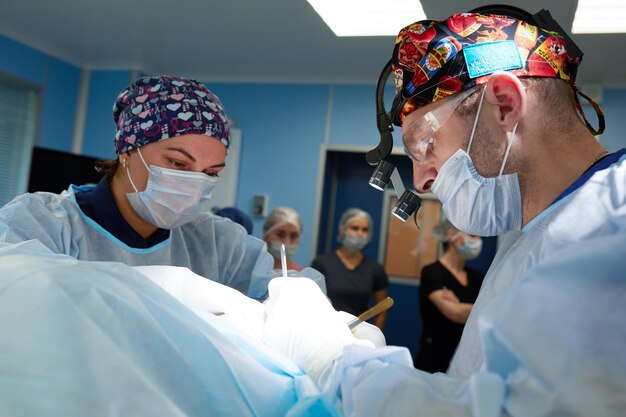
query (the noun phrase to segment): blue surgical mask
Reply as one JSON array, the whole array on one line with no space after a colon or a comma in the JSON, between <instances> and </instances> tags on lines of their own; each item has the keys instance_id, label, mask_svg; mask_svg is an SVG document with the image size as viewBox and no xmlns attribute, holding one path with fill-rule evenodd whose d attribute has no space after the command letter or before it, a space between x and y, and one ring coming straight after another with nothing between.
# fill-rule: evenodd
<instances>
[{"instance_id":1,"label":"blue surgical mask","mask_svg":"<svg viewBox=\"0 0 626 417\"><path fill-rule=\"evenodd\" d=\"M467 152L461 149L456 152L443 164L432 186L432 191L442 203L442 208L447 217L456 228L469 234L484 236L496 236L512 230L520 230L522 221L521 196L517 173L502 175L508 156L510 148L515 136L516 125L510 135L506 152L497 177L491 178L484 178L477 171L470 158L469 154L484 96L484 89L471 133Z\"/></svg>"},{"instance_id":2,"label":"blue surgical mask","mask_svg":"<svg viewBox=\"0 0 626 417\"><path fill-rule=\"evenodd\" d=\"M208 210L208 201L217 182L217 177L211 177L201 172L194 172L175 170L154 166L148 167L138 148L139 155L149 173L147 185L144 191L139 192L133 182L127 167L126 170L135 192L127 194L130 204L140 217L160 228L171 229L178 227L195 219L203 212Z\"/></svg>"},{"instance_id":3,"label":"blue surgical mask","mask_svg":"<svg viewBox=\"0 0 626 417\"><path fill-rule=\"evenodd\" d=\"M268 248L268 252L276 259L279 260L281 259L281 248L282 242L277 240L272 240ZM285 255L287 259L292 259L296 252L299 246L298 244L285 244Z\"/></svg>"},{"instance_id":4,"label":"blue surgical mask","mask_svg":"<svg viewBox=\"0 0 626 417\"><path fill-rule=\"evenodd\" d=\"M362 250L369 242L369 237L361 237L346 233L340 241L340 242L350 253L355 253Z\"/></svg>"},{"instance_id":5,"label":"blue surgical mask","mask_svg":"<svg viewBox=\"0 0 626 417\"><path fill-rule=\"evenodd\" d=\"M465 236L462 244L457 247L459 254L464 260L471 260L476 258L480 255L482 248L482 239L469 236Z\"/></svg>"}]
</instances>

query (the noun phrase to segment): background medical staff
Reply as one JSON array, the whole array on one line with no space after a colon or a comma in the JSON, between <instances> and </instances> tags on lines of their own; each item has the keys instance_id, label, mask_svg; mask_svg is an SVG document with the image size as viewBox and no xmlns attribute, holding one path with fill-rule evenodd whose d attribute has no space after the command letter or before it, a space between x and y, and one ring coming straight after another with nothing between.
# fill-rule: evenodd
<instances>
[{"instance_id":1,"label":"background medical staff","mask_svg":"<svg viewBox=\"0 0 626 417\"><path fill-rule=\"evenodd\" d=\"M214 212L217 216L228 218L237 223L243 226L249 234L253 234L253 224L252 220L246 213L239 209L235 207L225 207L215 210Z\"/></svg>"},{"instance_id":2,"label":"background medical staff","mask_svg":"<svg viewBox=\"0 0 626 417\"><path fill-rule=\"evenodd\" d=\"M263 238L267 244L268 250L274 259L274 268L278 269L282 268L281 261L281 244L285 246L286 268L300 272L303 268L292 259L297 251L301 242L302 228L302 221L297 211L290 207L280 206L272 210L266 219L263 225Z\"/></svg>"},{"instance_id":3,"label":"background medical staff","mask_svg":"<svg viewBox=\"0 0 626 417\"><path fill-rule=\"evenodd\" d=\"M466 266L466 261L474 259L479 256L482 248L482 238L464 233L455 228L448 220L444 220L433 228L433 236L443 244L443 255L433 263L423 267L420 278L419 300L422 329L419 349L414 361L415 367L429 372L445 372L461 337L463 329L480 289L484 276L481 272Z\"/></svg>"},{"instance_id":4,"label":"background medical staff","mask_svg":"<svg viewBox=\"0 0 626 417\"><path fill-rule=\"evenodd\" d=\"M362 251L371 239L373 224L371 217L368 213L358 208L349 208L342 215L339 222L339 234L338 239L341 246L334 251L314 259L311 266L322 273L325 277L328 296L336 310L346 312L356 316L368 309L370 301L376 304L388 297L389 280L382 265L364 255ZM383 331L386 323L387 312L385 311L375 316L373 323Z\"/></svg>"}]
</instances>

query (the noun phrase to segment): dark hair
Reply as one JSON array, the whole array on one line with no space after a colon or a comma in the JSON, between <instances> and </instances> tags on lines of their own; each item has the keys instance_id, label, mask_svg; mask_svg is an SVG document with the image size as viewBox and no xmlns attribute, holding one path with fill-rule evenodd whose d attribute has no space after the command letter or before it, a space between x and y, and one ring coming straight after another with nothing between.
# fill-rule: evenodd
<instances>
[{"instance_id":1,"label":"dark hair","mask_svg":"<svg viewBox=\"0 0 626 417\"><path fill-rule=\"evenodd\" d=\"M115 174L117 170L120 162L116 159L114 160L97 160L95 163L95 168L97 172L102 173L104 177L106 177L109 182Z\"/></svg>"}]
</instances>

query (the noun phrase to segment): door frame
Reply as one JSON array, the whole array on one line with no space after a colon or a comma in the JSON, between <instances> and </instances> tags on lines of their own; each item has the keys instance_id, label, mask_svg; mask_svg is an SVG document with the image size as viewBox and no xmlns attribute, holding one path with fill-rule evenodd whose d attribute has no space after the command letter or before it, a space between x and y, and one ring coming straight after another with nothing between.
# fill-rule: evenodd
<instances>
[{"instance_id":1,"label":"door frame","mask_svg":"<svg viewBox=\"0 0 626 417\"><path fill-rule=\"evenodd\" d=\"M312 242L310 252L310 259L314 259L317 254L317 250L319 242L319 232L322 204L324 196L324 181L328 152L340 152L361 153L365 156L367 152L374 148L370 145L333 144L331 144L325 142L320 144L320 148L318 162L316 189L314 202L315 205L313 213L312 236ZM404 155L404 149L401 147L392 147L391 155ZM334 207L334 203L335 197L333 194L329 203L329 207ZM334 208L332 210L334 216Z\"/></svg>"}]
</instances>

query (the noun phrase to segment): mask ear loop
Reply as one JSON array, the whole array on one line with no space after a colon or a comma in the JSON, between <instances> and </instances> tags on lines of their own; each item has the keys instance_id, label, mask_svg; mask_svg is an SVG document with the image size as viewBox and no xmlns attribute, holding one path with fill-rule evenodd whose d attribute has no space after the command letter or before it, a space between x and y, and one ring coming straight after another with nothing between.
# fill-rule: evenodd
<instances>
[{"instance_id":1,"label":"mask ear loop","mask_svg":"<svg viewBox=\"0 0 626 417\"><path fill-rule=\"evenodd\" d=\"M141 153L140 148L137 148L137 151L144 165L148 171L149 172L150 170L143 157Z\"/></svg>"},{"instance_id":2,"label":"mask ear loop","mask_svg":"<svg viewBox=\"0 0 626 417\"><path fill-rule=\"evenodd\" d=\"M466 151L469 156L470 152L470 151L474 136L481 110L485 93L486 89L484 87L481 96L477 112L474 122L469 141L467 151Z\"/></svg>"},{"instance_id":3,"label":"mask ear loop","mask_svg":"<svg viewBox=\"0 0 626 417\"><path fill-rule=\"evenodd\" d=\"M515 139L515 135L518 124L517 122L508 138L507 143L508 141L507 147L503 161L498 176L501 176L503 172L505 166L508 159L510 149L514 139Z\"/></svg>"},{"instance_id":4,"label":"mask ear loop","mask_svg":"<svg viewBox=\"0 0 626 417\"><path fill-rule=\"evenodd\" d=\"M125 169L129 180L135 192L139 192L133 181L131 176L129 170L128 166L126 164L126 160L125 158L122 162L122 164ZM149 169L146 164L139 150L139 148L137 148L137 150L142 161L148 170L149 172Z\"/></svg>"}]
</instances>

